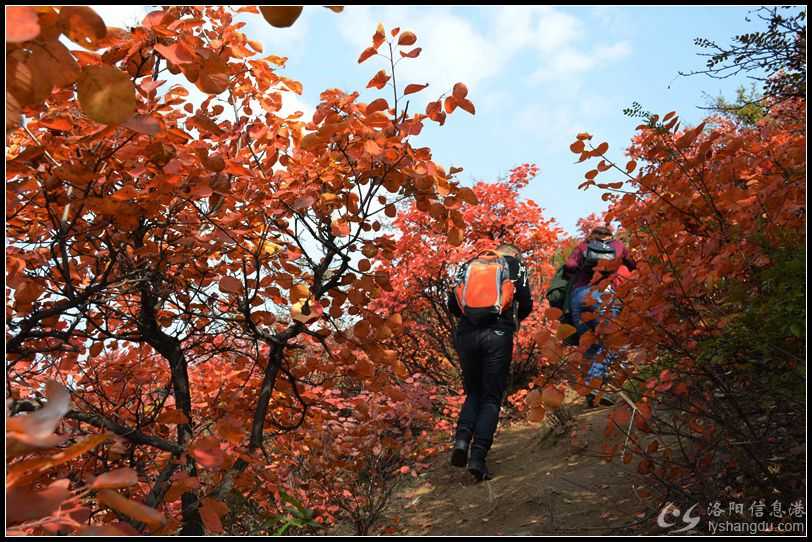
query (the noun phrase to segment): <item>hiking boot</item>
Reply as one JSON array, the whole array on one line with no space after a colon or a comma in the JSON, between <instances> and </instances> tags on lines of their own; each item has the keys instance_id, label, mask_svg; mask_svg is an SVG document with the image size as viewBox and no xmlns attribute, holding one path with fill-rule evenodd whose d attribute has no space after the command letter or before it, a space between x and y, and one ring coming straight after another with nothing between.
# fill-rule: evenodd
<instances>
[{"instance_id":1,"label":"hiking boot","mask_svg":"<svg viewBox=\"0 0 812 542\"><path fill-rule=\"evenodd\" d=\"M594 400L595 398L595 394L593 393L589 393L586 398L586 407L589 409L595 408Z\"/></svg>"},{"instance_id":2,"label":"hiking boot","mask_svg":"<svg viewBox=\"0 0 812 542\"><path fill-rule=\"evenodd\" d=\"M484 458L471 457L468 462L467 469L474 477L477 481L481 481L485 480L490 479L491 475L487 468Z\"/></svg>"},{"instance_id":3,"label":"hiking boot","mask_svg":"<svg viewBox=\"0 0 812 542\"><path fill-rule=\"evenodd\" d=\"M465 467L468 459L468 453L469 443L464 440L457 440L455 442L451 457L451 464L456 467Z\"/></svg>"},{"instance_id":4,"label":"hiking boot","mask_svg":"<svg viewBox=\"0 0 812 542\"><path fill-rule=\"evenodd\" d=\"M615 403L615 401L607 396L604 395L601 399L600 401L600 405L605 406L613 406Z\"/></svg>"}]
</instances>

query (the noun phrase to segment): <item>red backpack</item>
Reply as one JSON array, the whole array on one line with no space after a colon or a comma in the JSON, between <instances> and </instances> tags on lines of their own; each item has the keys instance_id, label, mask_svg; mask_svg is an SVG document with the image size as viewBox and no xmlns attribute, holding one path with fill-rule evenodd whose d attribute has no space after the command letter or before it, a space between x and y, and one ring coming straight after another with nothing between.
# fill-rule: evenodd
<instances>
[{"instance_id":1,"label":"red backpack","mask_svg":"<svg viewBox=\"0 0 812 542\"><path fill-rule=\"evenodd\" d=\"M465 316L476 324L501 314L512 306L515 293L515 287L510 277L509 267L505 258L491 250L481 252L478 256L468 261L462 270L459 282L454 289L454 293L459 306Z\"/></svg>"}]
</instances>

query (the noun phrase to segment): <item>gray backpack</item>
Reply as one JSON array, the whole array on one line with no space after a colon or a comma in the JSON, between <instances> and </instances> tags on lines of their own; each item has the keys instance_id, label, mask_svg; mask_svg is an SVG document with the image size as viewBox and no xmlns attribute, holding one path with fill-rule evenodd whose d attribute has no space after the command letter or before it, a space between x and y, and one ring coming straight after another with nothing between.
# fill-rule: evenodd
<instances>
[{"instance_id":1,"label":"gray backpack","mask_svg":"<svg viewBox=\"0 0 812 542\"><path fill-rule=\"evenodd\" d=\"M584 264L591 267L596 265L599 261L604 260L610 261L616 258L615 250L611 242L607 242L598 240L590 240L587 245L587 249L584 255Z\"/></svg>"}]
</instances>

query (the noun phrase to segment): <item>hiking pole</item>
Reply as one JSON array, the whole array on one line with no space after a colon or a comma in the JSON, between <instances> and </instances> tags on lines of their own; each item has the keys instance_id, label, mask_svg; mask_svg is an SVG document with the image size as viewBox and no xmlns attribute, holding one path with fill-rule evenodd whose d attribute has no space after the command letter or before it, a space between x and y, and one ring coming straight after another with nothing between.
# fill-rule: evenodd
<instances>
[{"instance_id":1,"label":"hiking pole","mask_svg":"<svg viewBox=\"0 0 812 542\"><path fill-rule=\"evenodd\" d=\"M632 408L632 414L630 418L629 426L626 433L626 439L624 443L623 451L622 455L625 455L626 450L628 442L630 437L632 425L634 420L634 417L638 409L634 403L629 399L623 391L620 391L619 394L622 399Z\"/></svg>"}]
</instances>

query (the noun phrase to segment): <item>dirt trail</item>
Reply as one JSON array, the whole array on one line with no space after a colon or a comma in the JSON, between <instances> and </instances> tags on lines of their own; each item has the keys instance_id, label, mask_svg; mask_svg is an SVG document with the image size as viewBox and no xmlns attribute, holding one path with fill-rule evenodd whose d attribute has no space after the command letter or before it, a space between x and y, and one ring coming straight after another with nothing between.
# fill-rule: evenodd
<instances>
[{"instance_id":1,"label":"dirt trail","mask_svg":"<svg viewBox=\"0 0 812 542\"><path fill-rule=\"evenodd\" d=\"M396 494L381 524L395 526L399 535L457 535L628 534L656 533L656 525L634 487L639 481L631 465L625 465L617 458L607 464L600 456L608 408L588 410L570 406L571 420L542 439L545 433L538 424L519 422L500 429L488 458L493 479L475 484L467 470L450 466L447 456L440 457L432 468ZM577 426L579 438L573 444L569 434Z\"/></svg>"}]
</instances>

